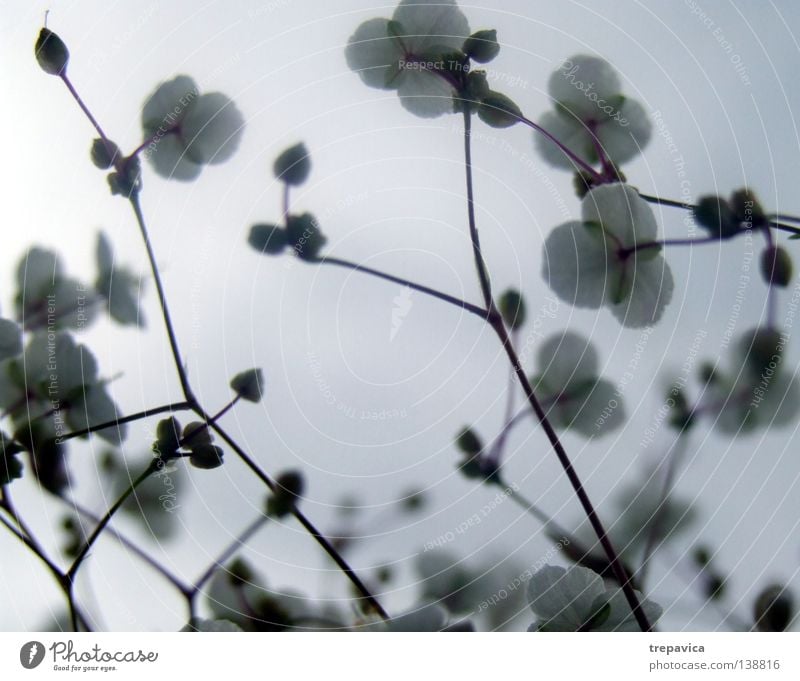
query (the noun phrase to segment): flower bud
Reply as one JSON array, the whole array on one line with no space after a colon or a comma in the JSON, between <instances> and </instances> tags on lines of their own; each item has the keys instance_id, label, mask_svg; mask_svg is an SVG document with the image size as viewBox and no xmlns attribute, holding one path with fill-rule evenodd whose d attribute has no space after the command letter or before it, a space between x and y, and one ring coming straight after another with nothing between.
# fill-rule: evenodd
<instances>
[{"instance_id":1,"label":"flower bud","mask_svg":"<svg viewBox=\"0 0 800 681\"><path fill-rule=\"evenodd\" d=\"M121 152L118 146L114 142L102 140L100 137L93 140L90 154L93 164L98 168L102 170L110 169L114 164L117 159L121 158Z\"/></svg>"},{"instance_id":2,"label":"flower bud","mask_svg":"<svg viewBox=\"0 0 800 681\"><path fill-rule=\"evenodd\" d=\"M762 253L760 265L762 275L767 283L781 287L786 287L790 283L792 275L792 261L790 256L786 250L779 246L768 246Z\"/></svg>"},{"instance_id":3,"label":"flower bud","mask_svg":"<svg viewBox=\"0 0 800 681\"><path fill-rule=\"evenodd\" d=\"M785 631L791 623L794 613L794 604L792 596L782 585L772 585L761 592L754 605L754 616L756 628L763 632L778 632Z\"/></svg>"},{"instance_id":4,"label":"flower bud","mask_svg":"<svg viewBox=\"0 0 800 681\"><path fill-rule=\"evenodd\" d=\"M277 179L289 185L299 185L305 182L310 173L311 167L309 152L303 143L300 143L287 149L278 156L274 163L273 170Z\"/></svg>"},{"instance_id":5,"label":"flower bud","mask_svg":"<svg viewBox=\"0 0 800 681\"><path fill-rule=\"evenodd\" d=\"M216 468L223 464L223 450L218 446L210 444L205 444L192 448L190 458L190 464L197 468L208 470Z\"/></svg>"},{"instance_id":6,"label":"flower bud","mask_svg":"<svg viewBox=\"0 0 800 681\"><path fill-rule=\"evenodd\" d=\"M500 47L497 41L497 34L496 30L482 30L476 32L467 38L463 46L463 50L466 55L475 61L481 63L486 63L494 59L500 51Z\"/></svg>"},{"instance_id":7,"label":"flower bud","mask_svg":"<svg viewBox=\"0 0 800 681\"><path fill-rule=\"evenodd\" d=\"M748 189L744 188L732 193L730 200L730 205L737 223L744 223L747 228L756 229L761 228L767 225L768 221L761 205L753 192Z\"/></svg>"},{"instance_id":8,"label":"flower bud","mask_svg":"<svg viewBox=\"0 0 800 681\"><path fill-rule=\"evenodd\" d=\"M693 210L694 218L698 225L712 234L721 238L730 238L740 231L740 224L727 201L720 196L703 196Z\"/></svg>"},{"instance_id":9,"label":"flower bud","mask_svg":"<svg viewBox=\"0 0 800 681\"><path fill-rule=\"evenodd\" d=\"M295 507L297 502L304 492L305 482L303 475L298 471L291 470L283 473L276 478L274 491L267 501L267 511L268 515L280 518L290 514Z\"/></svg>"},{"instance_id":10,"label":"flower bud","mask_svg":"<svg viewBox=\"0 0 800 681\"><path fill-rule=\"evenodd\" d=\"M327 240L318 227L316 220L310 213L294 216L288 216L286 230L288 242L295 251L298 257L305 260L315 260Z\"/></svg>"},{"instance_id":11,"label":"flower bud","mask_svg":"<svg viewBox=\"0 0 800 681\"><path fill-rule=\"evenodd\" d=\"M286 247L288 243L286 231L282 228L278 226L270 224L257 224L252 226L248 238L249 245L257 251L265 254L274 255L280 254Z\"/></svg>"},{"instance_id":12,"label":"flower bud","mask_svg":"<svg viewBox=\"0 0 800 681\"><path fill-rule=\"evenodd\" d=\"M35 44L35 56L41 68L47 73L53 75L61 75L65 74L69 58L69 52L65 44L58 35L46 28L42 28Z\"/></svg>"},{"instance_id":13,"label":"flower bud","mask_svg":"<svg viewBox=\"0 0 800 681\"><path fill-rule=\"evenodd\" d=\"M456 441L456 446L465 454L469 456L475 456L481 453L483 449L483 444L479 436L469 427L465 427L457 436Z\"/></svg>"},{"instance_id":14,"label":"flower bud","mask_svg":"<svg viewBox=\"0 0 800 681\"><path fill-rule=\"evenodd\" d=\"M519 291L513 289L509 289L499 298L499 308L504 321L508 327L514 330L521 328L524 324L526 319L526 306L523 298Z\"/></svg>"},{"instance_id":15,"label":"flower bud","mask_svg":"<svg viewBox=\"0 0 800 681\"><path fill-rule=\"evenodd\" d=\"M478 116L483 122L492 127L499 128L506 128L511 126L518 122L522 117L522 113L518 106L508 97L497 92L492 91L482 100L478 110Z\"/></svg>"},{"instance_id":16,"label":"flower bud","mask_svg":"<svg viewBox=\"0 0 800 681\"><path fill-rule=\"evenodd\" d=\"M255 368L237 374L231 381L230 386L238 396L245 400L256 403L262 399L264 383L263 374L260 368Z\"/></svg>"}]
</instances>

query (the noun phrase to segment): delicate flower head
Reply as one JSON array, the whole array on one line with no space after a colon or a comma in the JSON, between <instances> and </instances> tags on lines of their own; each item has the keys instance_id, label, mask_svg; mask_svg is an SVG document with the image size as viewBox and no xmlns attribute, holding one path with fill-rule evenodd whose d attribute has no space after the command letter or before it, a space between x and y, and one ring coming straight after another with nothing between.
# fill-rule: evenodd
<instances>
[{"instance_id":1,"label":"delicate flower head","mask_svg":"<svg viewBox=\"0 0 800 681\"><path fill-rule=\"evenodd\" d=\"M544 243L543 276L558 297L577 307L597 309L606 305L624 326L641 327L658 322L671 298L674 284L670 269L657 247L638 248L654 241L657 235L657 223L651 209L634 188L621 184L601 185L589 192L582 202L582 220L565 223L554 229Z\"/></svg>"},{"instance_id":2,"label":"delicate flower head","mask_svg":"<svg viewBox=\"0 0 800 681\"><path fill-rule=\"evenodd\" d=\"M528 631L638 631L639 627L621 589L617 588L606 589L602 578L592 570L578 566L567 568L548 565L536 572L529 580L527 590L529 605L538 618ZM658 620L662 612L660 606L644 598L640 593L636 592L644 612L651 624Z\"/></svg>"},{"instance_id":3,"label":"delicate flower head","mask_svg":"<svg viewBox=\"0 0 800 681\"><path fill-rule=\"evenodd\" d=\"M539 375L533 378L532 382L537 393L548 408L548 415L556 424L573 430L587 437L602 435L620 426L625 421L625 412L622 398L610 381L599 377L599 358L595 348L588 339L576 333L568 331L545 341L538 350Z\"/></svg>"},{"instance_id":4,"label":"delicate flower head","mask_svg":"<svg viewBox=\"0 0 800 681\"><path fill-rule=\"evenodd\" d=\"M455 111L453 97L456 93L452 80L448 76L448 57L461 49L470 33L468 22L454 0L402 0L395 10L391 20L383 18L370 19L361 24L350 38L345 53L348 66L358 74L369 87L397 90L403 106L412 113L421 117L430 118Z\"/></svg>"},{"instance_id":5,"label":"delicate flower head","mask_svg":"<svg viewBox=\"0 0 800 681\"><path fill-rule=\"evenodd\" d=\"M643 106L621 94L621 82L615 69L605 60L593 56L577 55L564 61L551 76L548 86L549 93L555 104L555 110L544 113L538 124L580 158L594 163L599 159L598 146L612 163L618 165L633 159L649 141L651 134L651 125ZM574 162L553 142L537 132L535 139L537 149L551 165L567 169L574 169Z\"/></svg>"},{"instance_id":6,"label":"delicate flower head","mask_svg":"<svg viewBox=\"0 0 800 681\"><path fill-rule=\"evenodd\" d=\"M230 98L219 92L200 94L194 80L187 76L181 75L168 82L161 83L145 103L142 114L142 123L145 139L150 141L144 152L151 162L156 172L163 177L187 181L198 177L204 164L218 164L230 159L238 147L244 125L244 118Z\"/></svg>"}]
</instances>

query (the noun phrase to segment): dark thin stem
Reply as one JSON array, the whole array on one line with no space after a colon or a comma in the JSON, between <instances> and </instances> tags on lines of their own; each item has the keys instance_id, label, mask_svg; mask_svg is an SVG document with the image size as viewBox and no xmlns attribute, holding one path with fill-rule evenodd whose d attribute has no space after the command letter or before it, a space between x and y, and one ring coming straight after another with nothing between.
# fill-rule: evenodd
<instances>
[{"instance_id":1,"label":"dark thin stem","mask_svg":"<svg viewBox=\"0 0 800 681\"><path fill-rule=\"evenodd\" d=\"M552 142L579 167L589 174L596 182L602 183L605 179L603 175L599 173L587 162L579 157L562 143L548 131L532 121L523 116L519 120L524 124L541 134L542 134Z\"/></svg>"},{"instance_id":2,"label":"dark thin stem","mask_svg":"<svg viewBox=\"0 0 800 681\"><path fill-rule=\"evenodd\" d=\"M480 240L475 217L473 177L472 169L471 132L471 112L465 108L463 116L464 126L464 152L466 183L468 216L470 236L476 268L486 309L490 315L495 308L492 295L490 278L481 251Z\"/></svg>"},{"instance_id":3,"label":"dark thin stem","mask_svg":"<svg viewBox=\"0 0 800 681\"><path fill-rule=\"evenodd\" d=\"M651 631L652 627L635 592L629 575L612 544L602 523L568 455L536 395L525 373L505 324L494 303L488 283L489 279L481 256L473 205L470 122L469 113L464 115L465 159L465 166L467 178L469 228L475 255L475 262L489 314L486 319L498 336L526 396L550 442L585 513L608 559L610 567L623 592L637 622L642 631Z\"/></svg>"},{"instance_id":4,"label":"dark thin stem","mask_svg":"<svg viewBox=\"0 0 800 681\"><path fill-rule=\"evenodd\" d=\"M791 222L800 224L800 216L796 216L779 213L774 213L776 214L769 215L768 218L770 221L774 221Z\"/></svg>"},{"instance_id":5,"label":"dark thin stem","mask_svg":"<svg viewBox=\"0 0 800 681\"><path fill-rule=\"evenodd\" d=\"M70 93L98 134L104 145L109 158L113 159L117 170L122 169L122 160L116 152L115 146L110 140L98 122L73 85L66 72L62 70L60 77Z\"/></svg>"},{"instance_id":6,"label":"dark thin stem","mask_svg":"<svg viewBox=\"0 0 800 681\"><path fill-rule=\"evenodd\" d=\"M636 252L649 249L658 249L666 247L675 247L701 245L716 243L721 243L721 239L716 236L679 239L671 239L655 240L647 242L643 242L631 247L624 247L619 249L618 253L620 257L624 259Z\"/></svg>"},{"instance_id":7,"label":"dark thin stem","mask_svg":"<svg viewBox=\"0 0 800 681\"><path fill-rule=\"evenodd\" d=\"M124 546L137 556L144 562L161 575L177 589L186 595L189 591L190 587L135 543L124 535L117 529L112 527L110 531L120 544ZM75 499L64 497L60 497L62 501L80 515L95 523L100 523L100 518L85 507L78 503Z\"/></svg>"},{"instance_id":8,"label":"dark thin stem","mask_svg":"<svg viewBox=\"0 0 800 681\"><path fill-rule=\"evenodd\" d=\"M653 204L692 211L697 207L693 204L646 194L640 192L639 196L646 201ZM797 219L790 216L776 214L769 217L769 226L774 229L798 235L800 232L800 228L795 227L785 224L781 220L795 221Z\"/></svg>"},{"instance_id":9,"label":"dark thin stem","mask_svg":"<svg viewBox=\"0 0 800 681\"><path fill-rule=\"evenodd\" d=\"M182 389L186 402L196 404L189 382L178 344L159 271L141 207L138 193L134 192L130 195L129 200L135 215L146 250L151 269L155 282L164 324L166 329L175 366L178 373Z\"/></svg>"},{"instance_id":10,"label":"dark thin stem","mask_svg":"<svg viewBox=\"0 0 800 681\"><path fill-rule=\"evenodd\" d=\"M223 550L219 555L194 583L190 590L190 594L193 599L197 594L220 567L224 567L233 556L269 521L268 516L262 514L254 520L227 546Z\"/></svg>"},{"instance_id":11,"label":"dark thin stem","mask_svg":"<svg viewBox=\"0 0 800 681\"><path fill-rule=\"evenodd\" d=\"M123 493L100 519L92 534L88 538L74 560L66 575L70 583L74 583L75 575L94 544L113 517L114 515L141 483L145 481L151 474L155 473L159 466L159 462L163 465L162 459L154 459L148 465L146 469L129 485Z\"/></svg>"},{"instance_id":12,"label":"dark thin stem","mask_svg":"<svg viewBox=\"0 0 800 681\"><path fill-rule=\"evenodd\" d=\"M381 279L402 285L453 305L484 319L488 316L487 310L432 288L362 265L338 258L325 256L312 261L316 263L338 266L371 275Z\"/></svg>"},{"instance_id":13,"label":"dark thin stem","mask_svg":"<svg viewBox=\"0 0 800 681\"><path fill-rule=\"evenodd\" d=\"M172 403L149 409L103 423L91 426L85 429L68 433L57 438L56 442L61 443L74 438L80 437L109 428L144 419L155 415L177 411L189 410L193 406L188 402L184 401L182 402Z\"/></svg>"},{"instance_id":14,"label":"dark thin stem","mask_svg":"<svg viewBox=\"0 0 800 681\"><path fill-rule=\"evenodd\" d=\"M376 612L384 619L389 619L389 616L377 599L365 585L350 565L325 536L321 534L309 519L295 506L292 510L293 515L329 556L355 587L362 597L370 606ZM218 434L270 491L275 491L276 487L274 482L233 438L218 423L210 423L210 427ZM199 407L195 412L208 422L210 420Z\"/></svg>"}]
</instances>

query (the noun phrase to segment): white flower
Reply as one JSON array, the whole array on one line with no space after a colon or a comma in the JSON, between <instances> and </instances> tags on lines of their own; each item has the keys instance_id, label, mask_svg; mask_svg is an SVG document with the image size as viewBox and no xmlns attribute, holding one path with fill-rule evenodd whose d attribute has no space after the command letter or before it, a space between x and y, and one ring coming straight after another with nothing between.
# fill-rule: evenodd
<instances>
[{"instance_id":1,"label":"white flower","mask_svg":"<svg viewBox=\"0 0 800 681\"><path fill-rule=\"evenodd\" d=\"M231 158L238 147L244 125L244 118L231 100L222 93L200 94L195 82L190 77L182 75L160 84L143 106L142 123L145 139L150 141L144 152L151 162L156 172L163 177L187 181L197 178L205 164L219 164Z\"/></svg>"},{"instance_id":2,"label":"white flower","mask_svg":"<svg viewBox=\"0 0 800 681\"><path fill-rule=\"evenodd\" d=\"M96 259L98 270L98 275L95 285L97 292L106 300L109 314L114 320L123 325L135 325L141 327L145 325L144 318L139 306L141 279L126 269L115 266L114 254L109 241L103 232L99 232L96 253Z\"/></svg>"},{"instance_id":3,"label":"white flower","mask_svg":"<svg viewBox=\"0 0 800 681\"><path fill-rule=\"evenodd\" d=\"M454 0L402 0L396 9L391 20L382 18L371 19L361 24L350 38L345 53L348 66L357 72L369 87L397 90L403 106L417 116L430 118L454 111L453 97L455 89L446 72L446 55L460 49L470 33L468 22Z\"/></svg>"},{"instance_id":4,"label":"white flower","mask_svg":"<svg viewBox=\"0 0 800 681\"><path fill-rule=\"evenodd\" d=\"M539 619L528 630L533 631L639 631L638 625L623 593L619 588L606 589L602 578L590 569L578 566L567 568L548 565L535 573L529 581L527 589L529 605ZM658 620L662 612L660 606L643 598L640 593L636 592L644 612L651 624Z\"/></svg>"},{"instance_id":5,"label":"white flower","mask_svg":"<svg viewBox=\"0 0 800 681\"><path fill-rule=\"evenodd\" d=\"M545 113L539 121L540 125L577 156L590 162L599 161L597 145L601 146L605 154L616 166L634 158L649 141L651 134L651 125L643 106L621 94L621 84L617 73L609 63L597 57L578 55L567 60L552 74L548 85L549 93L555 103L555 110ZM574 169L574 163L556 144L543 135L535 133L535 142L540 153L551 165L567 169Z\"/></svg>"},{"instance_id":6,"label":"white flower","mask_svg":"<svg viewBox=\"0 0 800 681\"><path fill-rule=\"evenodd\" d=\"M597 351L587 338L568 331L544 341L538 352L539 376L531 380L535 389L548 408L548 417L562 427L572 429L586 437L601 435L617 428L625 421L625 412L621 397L611 382L599 377L599 361Z\"/></svg>"},{"instance_id":7,"label":"white flower","mask_svg":"<svg viewBox=\"0 0 800 681\"><path fill-rule=\"evenodd\" d=\"M556 227L546 240L544 246L543 276L558 297L576 307L597 309L604 305L610 307L612 312L625 327L642 327L658 322L671 298L674 286L672 274L658 247L636 248L653 242L657 235L657 224L651 208L632 187L620 184L599 186L587 194L582 203L582 221L569 222Z\"/></svg>"},{"instance_id":8,"label":"white flower","mask_svg":"<svg viewBox=\"0 0 800 681\"><path fill-rule=\"evenodd\" d=\"M751 431L757 428L789 425L796 422L800 408L800 385L793 375L791 367L783 366L786 337L776 331L768 329L753 329L743 334L735 346L730 371L716 370L707 385L703 397L703 409L711 414L716 428L725 434L734 435Z\"/></svg>"}]
</instances>

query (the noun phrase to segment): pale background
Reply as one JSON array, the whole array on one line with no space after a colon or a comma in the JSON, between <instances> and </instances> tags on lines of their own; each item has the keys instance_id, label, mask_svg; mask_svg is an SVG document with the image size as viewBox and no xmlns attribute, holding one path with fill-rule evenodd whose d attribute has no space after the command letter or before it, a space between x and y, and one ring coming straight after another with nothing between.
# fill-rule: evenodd
<instances>
[{"instance_id":1,"label":"pale background","mask_svg":"<svg viewBox=\"0 0 800 681\"><path fill-rule=\"evenodd\" d=\"M295 208L316 213L330 241L326 250L479 301L467 234L459 117L422 121L403 111L395 95L367 88L345 65L343 49L350 34L366 17L391 15L392 7L363 2L2 2L3 177L0 301L9 314L15 262L30 242L60 249L70 271L91 280L95 232L105 228L122 260L143 274L147 265L128 205L109 195L104 178L87 159L92 130L57 79L43 75L33 59L33 44L44 16L71 49L70 76L107 130L126 151L140 143L139 107L158 82L183 72L194 77L202 90L221 90L234 98L248 121L241 149L234 159L187 184L161 180L146 170L143 200L180 339L198 395L211 410L229 399L228 380L237 370L262 365L269 383L265 402L236 409L225 422L269 472L300 466L310 479L306 511L325 530L335 529L331 506L354 494L373 522L350 559L362 571L388 561L398 569L398 585L382 597L393 612L413 604L417 587L410 567L423 544L453 530L494 495L457 474L453 435L465 423L476 423L487 438L501 425L508 366L493 334L476 319L417 294L394 340L390 341L393 299L402 289L364 276L255 254L245 243L250 224L279 218L280 190L271 177L272 159L285 147L302 139L313 153L313 175L294 197ZM645 190L681 199L675 156L683 155L691 196L753 184L769 209L798 213L798 42L800 8L795 2L567 2L504 0L488 6L461 4L473 28L497 28L503 51L493 64L497 85L535 119L548 107L545 80L561 60L577 52L598 53L619 68L629 93L660 114L677 150L656 134L643 156L625 168L631 182ZM681 581L662 577L679 555L699 539L719 549L716 564L730 575L731 606L747 617L755 590L773 580L797 583L799 496L796 428L730 441L711 434L704 424L694 432L678 490L696 503L701 518L654 570L655 597L666 609L666 628L715 629L721 625L713 612L693 617L697 603ZM717 358L739 283L744 243L733 244L668 254L677 284L674 300L648 341L625 397L631 419L624 430L590 444L569 433L563 438L596 504L613 515L612 495L667 450L670 435L663 430L650 448L639 444L654 421L670 374L678 373L700 331L707 332L700 355ZM495 287L521 287L534 317L551 294L540 276L541 241L551 228L579 212L569 176L539 163L527 128L496 131L479 125L475 143L478 219ZM191 471L181 499L182 536L163 548L144 544L189 579L250 520L263 501L262 487L231 454L215 472ZM145 334L101 322L83 337L98 353L104 375L123 374L112 387L126 413L179 398L179 388L159 318L153 284L148 282L145 307L150 323ZM108 628L177 630L183 623L184 605L154 575L107 540L100 542L87 566L93 592ZM246 551L275 587L297 586L312 594L346 596L347 584L295 522L266 528ZM58 591L37 561L5 534L0 536L0 627L34 629L63 608ZM580 510L540 429L520 429L510 441L506 477L568 525L580 520ZM536 563L549 549L536 524L508 502L449 546L468 562L512 556L524 566ZM608 312L577 312L561 304L554 319L539 315L545 332L571 327L590 335L601 349L605 374L616 382L632 358L641 333L621 328ZM53 532L61 511L26 481L14 485L18 502L51 548L61 541ZM78 491L91 489L98 449L84 443L71 448ZM743 332L763 315L765 286L753 276L736 329ZM396 499L415 487L428 491L429 503L421 514L408 518L393 511ZM144 453L152 436L152 423L133 426L124 454ZM658 214L665 236L686 236L683 214L667 209ZM378 421L361 418L363 411L385 410L396 417ZM707 13L711 27L691 12L694 5ZM121 521L133 536L143 537L137 526ZM783 317L792 291L779 298ZM97 511L104 501L88 496Z\"/></svg>"}]
</instances>

